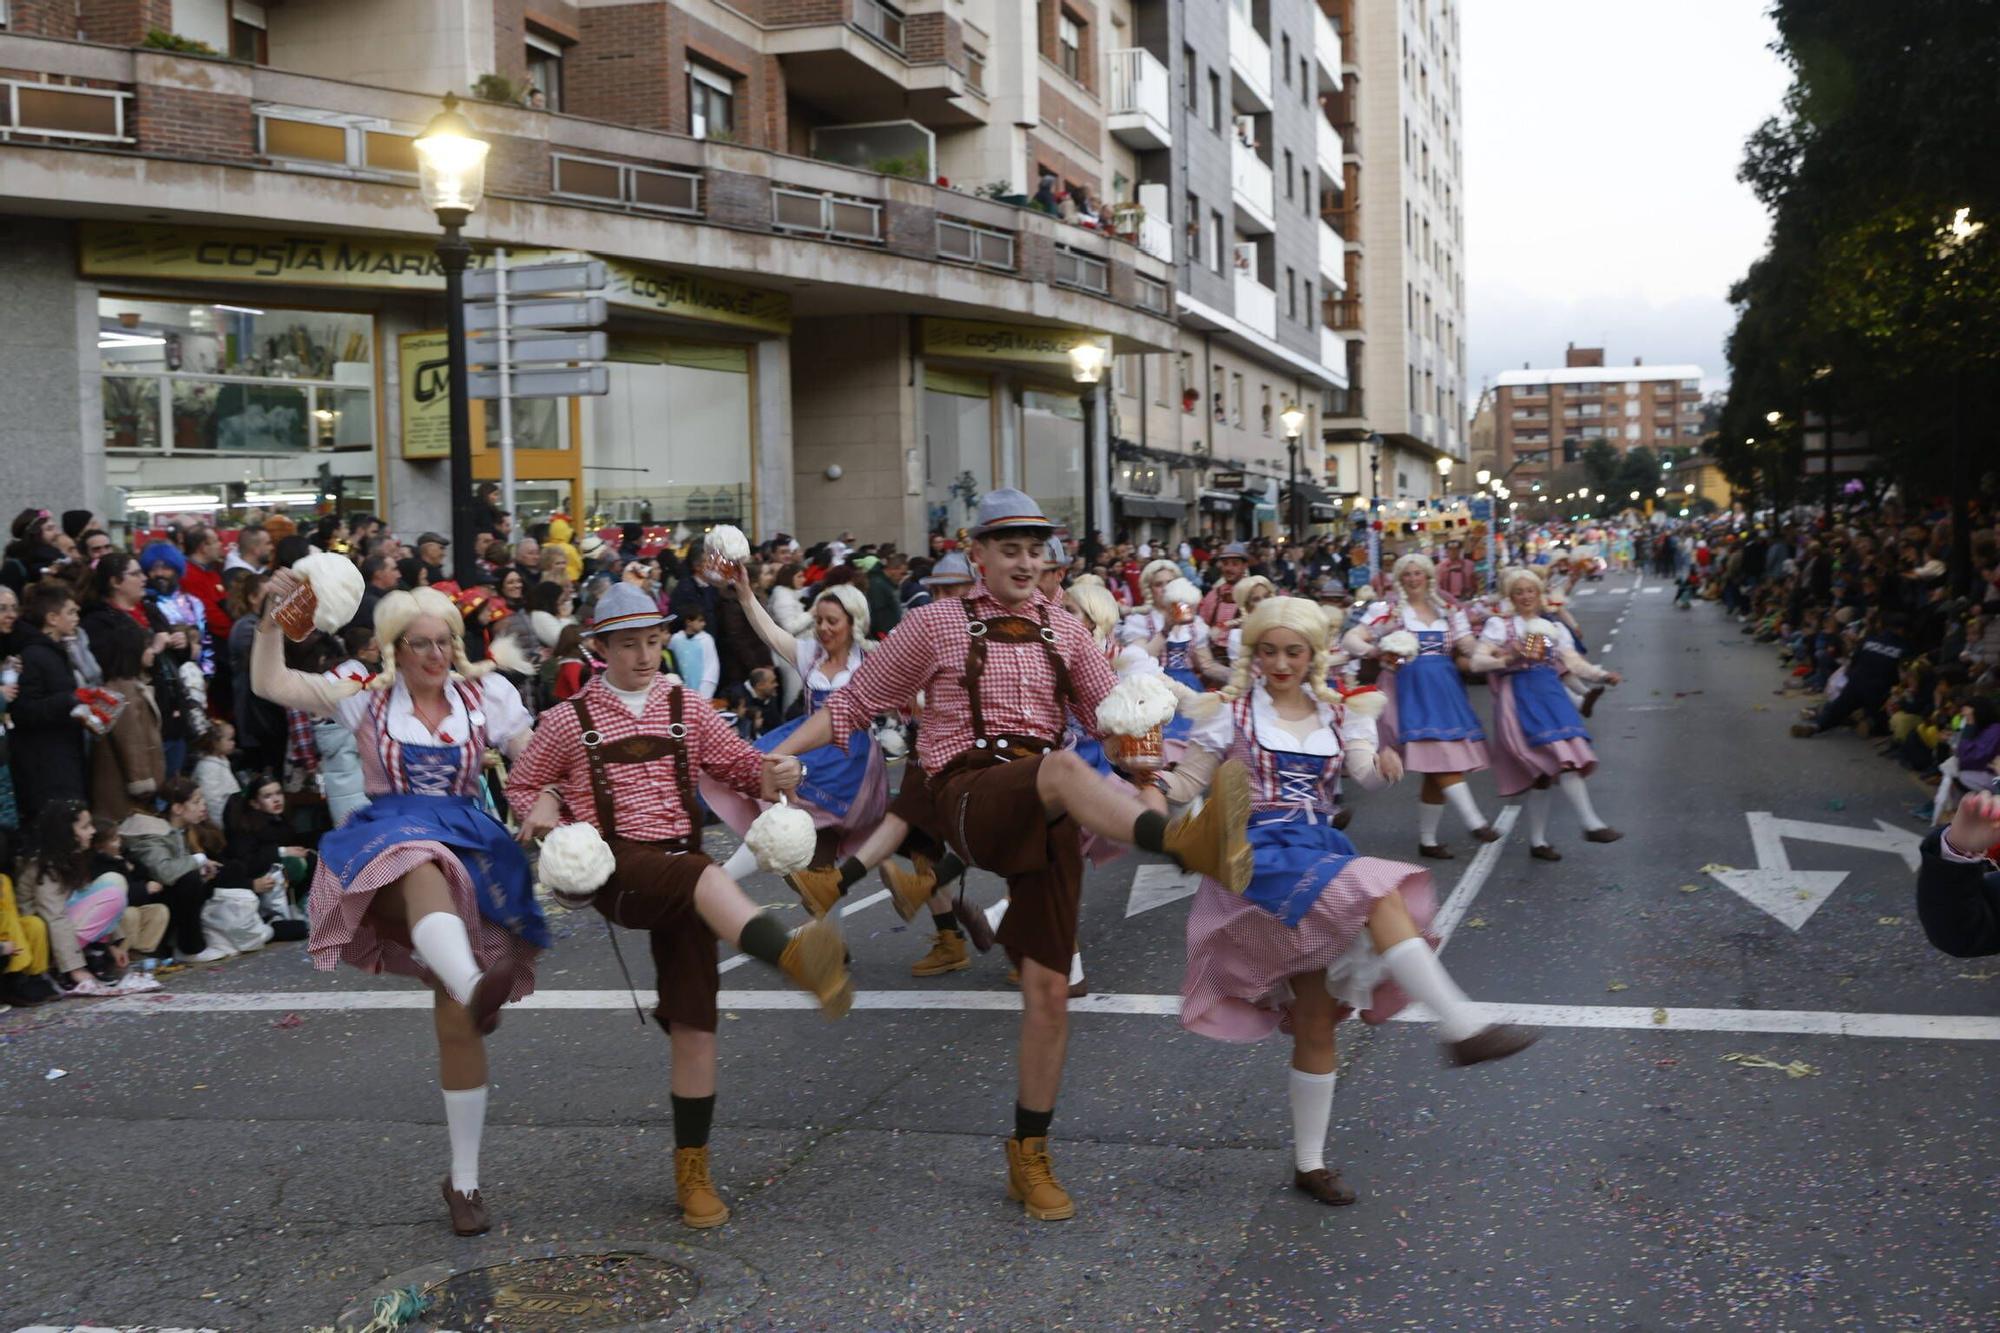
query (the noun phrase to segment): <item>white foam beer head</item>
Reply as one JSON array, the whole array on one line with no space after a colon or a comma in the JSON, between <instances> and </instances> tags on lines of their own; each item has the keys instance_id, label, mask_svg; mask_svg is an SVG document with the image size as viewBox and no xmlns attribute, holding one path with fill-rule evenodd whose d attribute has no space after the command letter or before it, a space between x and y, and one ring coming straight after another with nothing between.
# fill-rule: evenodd
<instances>
[{"instance_id":1,"label":"white foam beer head","mask_svg":"<svg viewBox=\"0 0 2000 1333\"><path fill-rule=\"evenodd\" d=\"M1406 630L1397 630L1383 637L1379 646L1382 652L1407 660L1415 658L1420 652L1420 645L1414 634Z\"/></svg>"},{"instance_id":2,"label":"white foam beer head","mask_svg":"<svg viewBox=\"0 0 2000 1333\"><path fill-rule=\"evenodd\" d=\"M615 869L615 861L611 850L594 825L578 822L559 826L543 839L539 860L539 872L542 883L562 900L573 905L578 900L586 900L603 886Z\"/></svg>"},{"instance_id":3,"label":"white foam beer head","mask_svg":"<svg viewBox=\"0 0 2000 1333\"><path fill-rule=\"evenodd\" d=\"M315 627L328 634L337 634L353 620L364 594L364 582L357 566L346 557L328 552L320 552L303 557L292 566L293 573L312 587L317 603L313 617Z\"/></svg>"},{"instance_id":4,"label":"white foam beer head","mask_svg":"<svg viewBox=\"0 0 2000 1333\"><path fill-rule=\"evenodd\" d=\"M1097 710L1097 719L1100 732L1108 735L1143 736L1171 720L1179 706L1179 697L1167 683L1164 675L1141 673L1125 677L1104 697Z\"/></svg>"},{"instance_id":5,"label":"white foam beer head","mask_svg":"<svg viewBox=\"0 0 2000 1333\"><path fill-rule=\"evenodd\" d=\"M726 561L741 563L749 559L750 547L745 534L737 527L725 524L716 526L706 534L704 546L708 553Z\"/></svg>"},{"instance_id":6,"label":"white foam beer head","mask_svg":"<svg viewBox=\"0 0 2000 1333\"><path fill-rule=\"evenodd\" d=\"M769 874L788 875L809 868L818 840L811 815L782 799L759 815L746 832L744 842L751 850L760 868Z\"/></svg>"}]
</instances>

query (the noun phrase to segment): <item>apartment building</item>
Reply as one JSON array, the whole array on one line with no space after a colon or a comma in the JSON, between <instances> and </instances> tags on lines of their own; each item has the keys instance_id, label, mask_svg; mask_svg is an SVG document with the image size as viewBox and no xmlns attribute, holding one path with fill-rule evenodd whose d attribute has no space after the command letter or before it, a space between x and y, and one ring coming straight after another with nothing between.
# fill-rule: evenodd
<instances>
[{"instance_id":1,"label":"apartment building","mask_svg":"<svg viewBox=\"0 0 2000 1333\"><path fill-rule=\"evenodd\" d=\"M1347 329L1349 390L1328 402L1329 459L1345 494L1366 499L1421 501L1444 492L1436 461L1444 456L1465 463L1467 415L1462 128L1458 0L1352 0L1345 39L1352 64L1334 115L1343 125L1358 118L1358 152L1346 192L1348 209L1358 213L1358 275L1333 323ZM1379 454L1366 442L1379 435Z\"/></svg>"},{"instance_id":2,"label":"apartment building","mask_svg":"<svg viewBox=\"0 0 2000 1333\"><path fill-rule=\"evenodd\" d=\"M971 494L996 483L1024 486L1074 530L1085 526L1085 438L1099 441L1096 527L1110 527L1112 478L1104 463L1116 393L1080 393L1068 353L1088 341L1130 364L1178 352L1171 205L1140 213L1139 187L1173 180L1171 163L1108 129L1119 66L1108 53L1138 49L1148 5L1087 0L639 0L635 3L345 0L96 0L83 6L0 0L0 265L7 285L0 379L11 387L0 433L0 491L56 507L86 504L141 525L182 513L228 522L244 508L340 501L410 528L434 525L447 495L437 362L445 319L434 222L416 196L411 142L450 88L491 146L485 202L468 227L478 265L582 254L608 265L610 393L523 403L515 418L520 506L697 525L724 520L815 539L848 528L919 547L925 531L961 527ZM1068 194L1127 204L1096 228L1025 206L1050 174ZM498 474L493 428L475 403L475 472Z\"/></svg>"},{"instance_id":3,"label":"apartment building","mask_svg":"<svg viewBox=\"0 0 2000 1333\"><path fill-rule=\"evenodd\" d=\"M1603 348L1581 347L1568 345L1562 367L1530 368L1500 373L1492 390L1493 470L1514 475L1517 487L1547 480L1564 466L1577 463L1591 443L1602 439L1623 453L1642 444L1656 452L1695 448L1703 435L1701 368L1692 364L1647 366L1637 357L1630 366L1605 366Z\"/></svg>"}]
</instances>

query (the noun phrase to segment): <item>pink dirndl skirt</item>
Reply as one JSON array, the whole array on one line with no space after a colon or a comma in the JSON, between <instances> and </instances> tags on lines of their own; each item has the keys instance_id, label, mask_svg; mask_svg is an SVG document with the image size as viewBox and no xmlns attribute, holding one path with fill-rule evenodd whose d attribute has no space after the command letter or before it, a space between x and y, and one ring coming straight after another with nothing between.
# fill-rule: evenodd
<instances>
[{"instance_id":1,"label":"pink dirndl skirt","mask_svg":"<svg viewBox=\"0 0 2000 1333\"><path fill-rule=\"evenodd\" d=\"M1386 699L1384 710L1377 720L1378 742L1381 747L1397 749L1406 771L1414 773L1470 773L1486 770L1490 762L1486 743L1482 740L1426 741L1401 742L1396 729L1396 693L1394 668L1384 668L1377 687Z\"/></svg>"},{"instance_id":2,"label":"pink dirndl skirt","mask_svg":"<svg viewBox=\"0 0 2000 1333\"><path fill-rule=\"evenodd\" d=\"M1386 1021L1409 1002L1399 986L1390 980L1366 933L1366 920L1378 900L1399 892L1418 930L1427 931L1436 909L1431 873L1411 865L1370 857L1356 857L1327 885L1295 929L1242 896L1205 879L1197 890L1187 927L1187 961L1182 992L1181 1024L1190 1031L1223 1041L1254 1042L1282 1029L1290 1032L1291 978L1302 973L1328 971L1327 990L1340 1005L1339 1017L1354 1009L1370 1024Z\"/></svg>"},{"instance_id":3,"label":"pink dirndl skirt","mask_svg":"<svg viewBox=\"0 0 2000 1333\"><path fill-rule=\"evenodd\" d=\"M352 882L344 884L320 861L308 897L309 954L317 970L331 971L343 962L368 973L390 973L411 977L430 984L434 979L406 939L396 939L379 932L367 915L377 892L419 865L436 863L447 881L456 913L465 924L479 968L489 971L511 957L515 980L509 1001L519 1000L534 992L534 966L540 950L525 940L482 918L473 881L456 854L440 842L413 841L399 844L370 859Z\"/></svg>"},{"instance_id":4,"label":"pink dirndl skirt","mask_svg":"<svg viewBox=\"0 0 2000 1333\"><path fill-rule=\"evenodd\" d=\"M1521 727L1515 707L1511 676L1496 671L1488 677L1494 700L1494 748L1492 766L1498 792L1503 796L1514 796L1532 787L1540 777L1553 778L1568 770L1587 776L1595 770L1598 761L1589 742L1581 738L1564 739L1541 747L1529 744Z\"/></svg>"}]
</instances>

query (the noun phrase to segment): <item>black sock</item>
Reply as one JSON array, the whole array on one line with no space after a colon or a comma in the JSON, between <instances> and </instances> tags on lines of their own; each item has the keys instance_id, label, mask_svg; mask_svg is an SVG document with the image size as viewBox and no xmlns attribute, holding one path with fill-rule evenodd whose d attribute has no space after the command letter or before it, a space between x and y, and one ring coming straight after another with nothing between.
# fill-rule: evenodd
<instances>
[{"instance_id":1,"label":"black sock","mask_svg":"<svg viewBox=\"0 0 2000 1333\"><path fill-rule=\"evenodd\" d=\"M1140 814L1135 822L1132 838L1133 845L1147 851L1158 853L1165 850L1164 835L1169 822L1164 814L1149 810Z\"/></svg>"},{"instance_id":2,"label":"black sock","mask_svg":"<svg viewBox=\"0 0 2000 1333\"><path fill-rule=\"evenodd\" d=\"M1045 1111L1032 1111L1016 1103L1016 1127L1014 1138L1018 1141L1034 1138L1042 1138L1047 1136L1053 1119L1053 1108Z\"/></svg>"},{"instance_id":3,"label":"black sock","mask_svg":"<svg viewBox=\"0 0 2000 1333\"><path fill-rule=\"evenodd\" d=\"M947 850L935 864L935 888L940 889L962 876L967 866L954 852Z\"/></svg>"},{"instance_id":4,"label":"black sock","mask_svg":"<svg viewBox=\"0 0 2000 1333\"><path fill-rule=\"evenodd\" d=\"M673 1093L671 1101L675 1145L677 1149L705 1147L708 1143L716 1101L714 1093L704 1097L684 1097Z\"/></svg>"},{"instance_id":5,"label":"black sock","mask_svg":"<svg viewBox=\"0 0 2000 1333\"><path fill-rule=\"evenodd\" d=\"M738 942L739 948L748 955L775 966L790 941L789 933L772 912L767 910L757 914L743 925Z\"/></svg>"},{"instance_id":6,"label":"black sock","mask_svg":"<svg viewBox=\"0 0 2000 1333\"><path fill-rule=\"evenodd\" d=\"M932 913L935 930L940 934L950 931L956 933L959 929L955 915L950 913L940 914L934 912Z\"/></svg>"},{"instance_id":7,"label":"black sock","mask_svg":"<svg viewBox=\"0 0 2000 1333\"><path fill-rule=\"evenodd\" d=\"M850 886L864 877L868 870L858 858L848 857L839 865L840 881L839 879L840 892L844 896Z\"/></svg>"}]
</instances>

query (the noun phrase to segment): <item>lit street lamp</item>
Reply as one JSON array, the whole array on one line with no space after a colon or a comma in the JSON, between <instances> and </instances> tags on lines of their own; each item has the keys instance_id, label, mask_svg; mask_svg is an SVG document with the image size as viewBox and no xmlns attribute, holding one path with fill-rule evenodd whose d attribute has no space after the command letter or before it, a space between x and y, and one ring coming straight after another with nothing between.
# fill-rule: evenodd
<instances>
[{"instance_id":1,"label":"lit street lamp","mask_svg":"<svg viewBox=\"0 0 2000 1333\"><path fill-rule=\"evenodd\" d=\"M1082 388L1079 398L1083 419L1083 514L1080 534L1073 534L1073 540L1087 561L1093 561L1096 554L1095 532L1097 477L1095 428L1096 385L1100 382L1107 355L1103 345L1087 339L1069 349L1073 378Z\"/></svg>"},{"instance_id":2,"label":"lit street lamp","mask_svg":"<svg viewBox=\"0 0 2000 1333\"><path fill-rule=\"evenodd\" d=\"M461 587L476 582L466 331L462 280L472 251L460 231L483 198L484 167L490 144L477 137L470 122L458 110L456 96L446 93L441 110L413 142L419 166L419 189L425 205L434 212L444 233L435 248L446 282L449 417L449 482L451 489L451 529L455 571Z\"/></svg>"},{"instance_id":3,"label":"lit street lamp","mask_svg":"<svg viewBox=\"0 0 2000 1333\"><path fill-rule=\"evenodd\" d=\"M1292 541L1300 541L1304 525L1299 482L1298 465L1302 431L1307 415L1297 404L1288 400L1280 415L1286 441L1289 460L1290 502L1288 510L1289 534Z\"/></svg>"}]
</instances>

